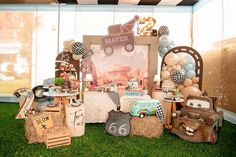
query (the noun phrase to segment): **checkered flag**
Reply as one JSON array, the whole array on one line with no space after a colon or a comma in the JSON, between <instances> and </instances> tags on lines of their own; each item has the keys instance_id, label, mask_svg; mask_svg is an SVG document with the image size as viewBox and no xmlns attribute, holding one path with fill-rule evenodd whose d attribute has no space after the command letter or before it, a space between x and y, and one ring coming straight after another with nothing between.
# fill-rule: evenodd
<instances>
[{"instance_id":1,"label":"checkered flag","mask_svg":"<svg viewBox=\"0 0 236 157\"><path fill-rule=\"evenodd\" d=\"M164 116L162 108L160 103L158 101L157 107L156 116L158 116L163 123L164 121Z\"/></svg>"}]
</instances>

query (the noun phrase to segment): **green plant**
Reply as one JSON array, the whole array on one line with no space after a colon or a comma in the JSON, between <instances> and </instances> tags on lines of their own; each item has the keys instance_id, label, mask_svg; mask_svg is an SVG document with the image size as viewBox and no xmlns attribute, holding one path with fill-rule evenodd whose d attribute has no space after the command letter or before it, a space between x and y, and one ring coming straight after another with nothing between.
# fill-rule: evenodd
<instances>
[{"instance_id":1,"label":"green plant","mask_svg":"<svg viewBox=\"0 0 236 157\"><path fill-rule=\"evenodd\" d=\"M65 80L63 78L57 77L54 79L55 86L62 86L64 84Z\"/></svg>"}]
</instances>

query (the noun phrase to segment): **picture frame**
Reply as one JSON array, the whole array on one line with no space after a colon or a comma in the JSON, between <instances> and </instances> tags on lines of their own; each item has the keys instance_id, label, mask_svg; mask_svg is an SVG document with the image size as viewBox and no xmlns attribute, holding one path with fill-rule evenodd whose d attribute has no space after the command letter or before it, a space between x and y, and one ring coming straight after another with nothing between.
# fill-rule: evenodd
<instances>
[{"instance_id":1,"label":"picture frame","mask_svg":"<svg viewBox=\"0 0 236 157\"><path fill-rule=\"evenodd\" d=\"M148 94L151 95L153 87L154 87L154 83L153 81L155 74L157 74L158 56L158 38L155 36L135 36L134 38L134 42L135 46L147 46L147 53L148 51L147 58L148 65L147 68L147 86ZM83 42L84 46L87 51L91 50L93 45L100 45L101 43L101 41L104 36L95 35L97 36L91 35L84 35L83 38ZM92 52L95 53L97 52ZM109 57L111 57L110 55Z\"/></svg>"}]
</instances>

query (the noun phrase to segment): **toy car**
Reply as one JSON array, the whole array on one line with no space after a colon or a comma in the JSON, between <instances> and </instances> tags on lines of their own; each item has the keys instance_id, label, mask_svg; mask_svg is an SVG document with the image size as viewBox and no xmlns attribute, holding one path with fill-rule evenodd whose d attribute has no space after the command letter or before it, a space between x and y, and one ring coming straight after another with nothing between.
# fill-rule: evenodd
<instances>
[{"instance_id":1,"label":"toy car","mask_svg":"<svg viewBox=\"0 0 236 157\"><path fill-rule=\"evenodd\" d=\"M132 104L130 112L132 116L137 116L141 118L145 117L147 115L155 115L157 114L162 121L164 119L164 115L162 110L161 105L159 101L155 99L150 99L152 100L138 100L134 101L134 103Z\"/></svg>"},{"instance_id":2,"label":"toy car","mask_svg":"<svg viewBox=\"0 0 236 157\"><path fill-rule=\"evenodd\" d=\"M223 116L223 112L217 112L212 99L208 97L204 96L190 96L187 98L186 105L179 111L174 112L176 113L172 113L173 118L172 122L173 124L171 129L171 133L175 134L181 138L187 141L196 142L209 142L213 144L217 142L218 136L218 132L217 134L218 128L222 126Z\"/></svg>"}]
</instances>

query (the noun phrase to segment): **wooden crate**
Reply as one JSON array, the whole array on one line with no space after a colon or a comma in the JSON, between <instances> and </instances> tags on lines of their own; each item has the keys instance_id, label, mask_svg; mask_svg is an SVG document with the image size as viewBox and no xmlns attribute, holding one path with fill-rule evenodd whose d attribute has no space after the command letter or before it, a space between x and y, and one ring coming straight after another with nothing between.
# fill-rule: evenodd
<instances>
[{"instance_id":1,"label":"wooden crate","mask_svg":"<svg viewBox=\"0 0 236 157\"><path fill-rule=\"evenodd\" d=\"M52 128L51 128L47 130L46 129L45 136L45 142L47 149L51 149L52 148L66 145L70 145L71 143L71 138L70 131L67 129L69 128L63 127L54 128L56 127Z\"/></svg>"}]
</instances>

